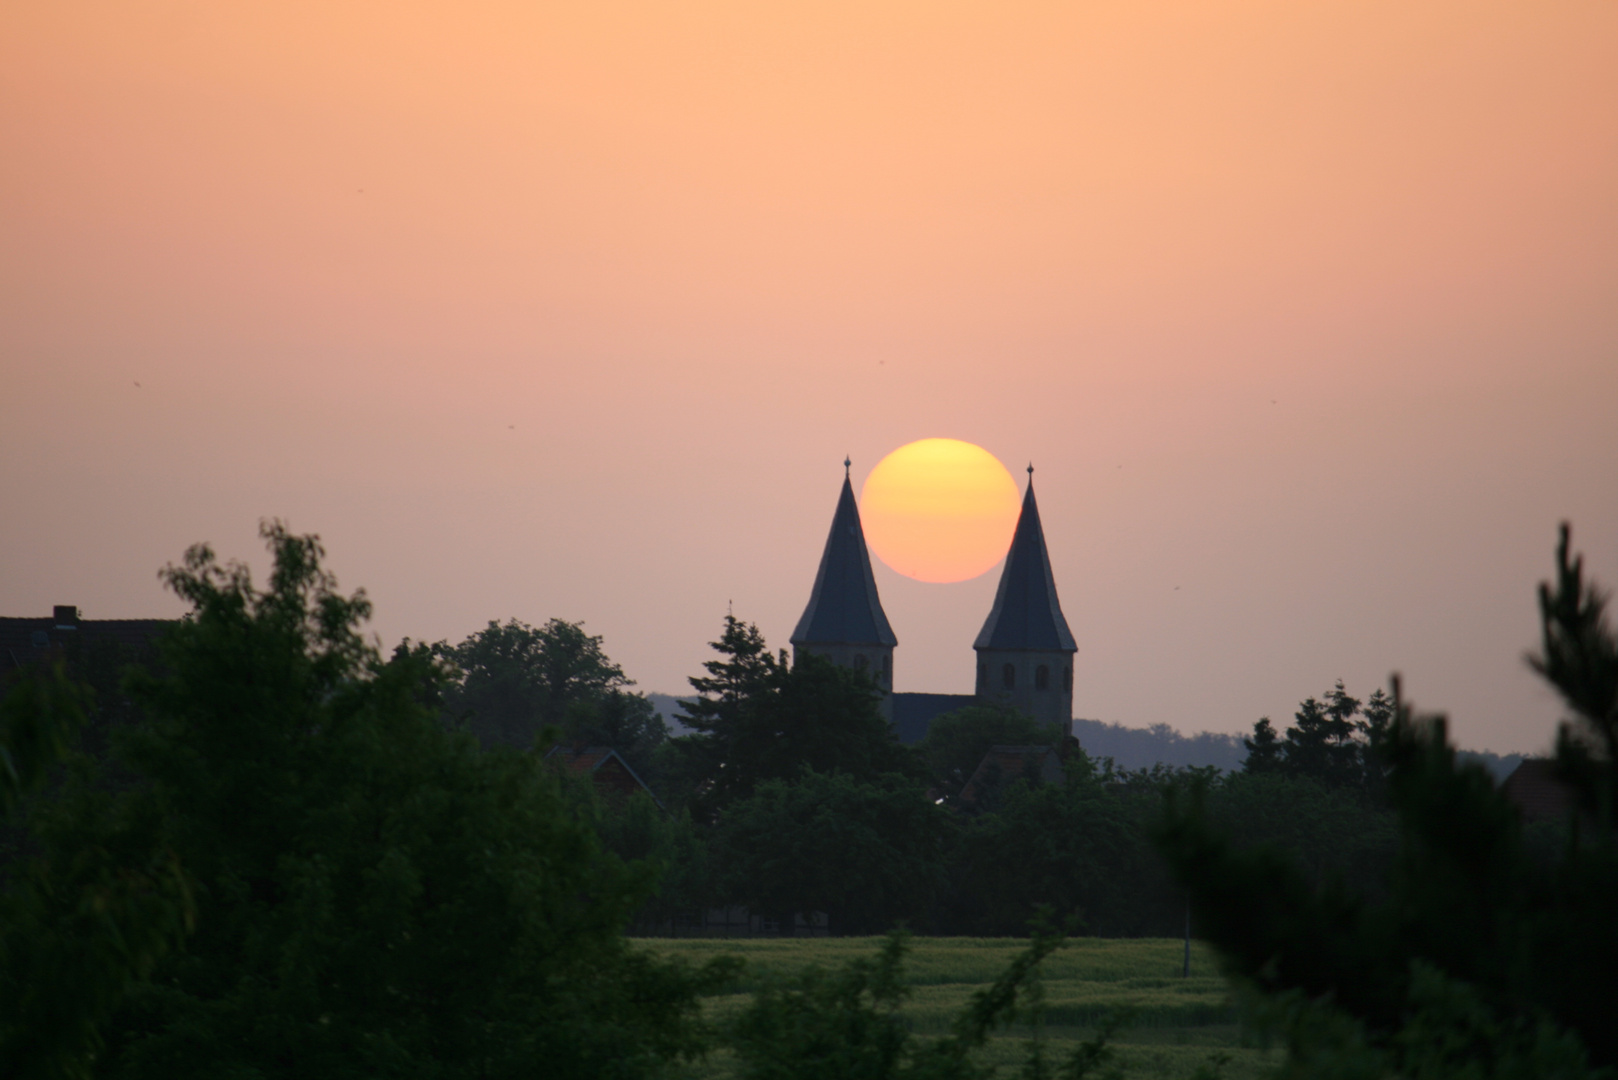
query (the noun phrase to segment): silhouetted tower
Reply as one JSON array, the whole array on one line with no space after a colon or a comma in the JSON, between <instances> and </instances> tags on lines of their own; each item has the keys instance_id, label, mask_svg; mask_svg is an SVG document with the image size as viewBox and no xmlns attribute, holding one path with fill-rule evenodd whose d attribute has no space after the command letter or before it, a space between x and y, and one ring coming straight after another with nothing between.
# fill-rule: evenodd
<instances>
[{"instance_id":1,"label":"silhouetted tower","mask_svg":"<svg viewBox=\"0 0 1618 1080\"><path fill-rule=\"evenodd\" d=\"M1071 727L1074 656L1078 650L1059 603L1032 484L1033 468L1030 464L1028 486L992 609L974 645L977 656L976 694L983 699L1008 704L1041 721L1061 724L1065 732Z\"/></svg>"},{"instance_id":2,"label":"silhouetted tower","mask_svg":"<svg viewBox=\"0 0 1618 1080\"><path fill-rule=\"evenodd\" d=\"M848 469L851 463L845 458L845 479L808 605L790 638L796 658L807 652L826 657L837 664L869 672L883 693L883 714L891 717L893 650L897 643L879 598Z\"/></svg>"}]
</instances>

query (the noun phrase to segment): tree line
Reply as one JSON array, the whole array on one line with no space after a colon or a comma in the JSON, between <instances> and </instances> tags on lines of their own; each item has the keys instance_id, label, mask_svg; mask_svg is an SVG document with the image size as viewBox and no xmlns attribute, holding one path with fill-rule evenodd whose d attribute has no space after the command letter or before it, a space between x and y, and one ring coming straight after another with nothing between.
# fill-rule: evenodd
<instances>
[{"instance_id":1,"label":"tree line","mask_svg":"<svg viewBox=\"0 0 1618 1080\"><path fill-rule=\"evenodd\" d=\"M580 624L496 624L456 645L405 643L385 657L361 632L370 601L337 591L317 539L265 526L275 566L265 588L200 545L163 576L193 610L161 641L156 661L90 686L64 668L23 672L0 699L0 803L6 848L0 883L0 1057L17 1076L375 1076L662 1076L727 1040L747 1076L831 1076L850 1061L872 1076L973 1076L984 1033L1016 1016L1040 957L1058 942L1051 918L1090 934L1174 934L1186 918L1222 952L1252 1024L1285 1038L1292 1075L1594 1076L1618 1062L1611 1029L1618 936L1609 914L1618 878L1618 644L1565 536L1540 602L1545 641L1531 661L1570 705L1557 755L1579 813L1553 829L1527 829L1483 768L1458 762L1440 719L1417 716L1392 688L1359 701L1340 685L1302 703L1286 731L1255 724L1244 770L1118 769L1014 712L975 707L941 718L916 749L893 739L868 678L814 658L772 653L755 627L728 617L687 715L692 734L675 738ZM900 938L877 960L770 990L721 1031L700 1005L736 975L730 960L695 968L649 956L627 934L672 929L684 910L739 903L789 924L793 912L825 912L833 932L1030 933L1030 950L941 1043L913 1040L898 1019ZM663 799L607 797L544 760L556 740L615 745ZM990 745L1056 746L1065 773L1058 783L1013 767L961 791ZM1098 1042L1066 1071L1081 1076L1105 1054Z\"/></svg>"},{"instance_id":2,"label":"tree line","mask_svg":"<svg viewBox=\"0 0 1618 1080\"><path fill-rule=\"evenodd\" d=\"M555 620L536 628L514 620L430 649L449 672L444 716L488 745L587 744L615 747L658 797L605 797L583 782L570 785L570 800L612 851L663 867L655 893L633 920L638 933L679 933L702 910L742 906L780 927L815 912L836 935L880 932L899 923L933 934L1019 935L1042 904L1079 914L1086 933L1116 936L1171 935L1183 931L1186 899L1148 839L1166 786L1202 785L1210 812L1252 844L1275 844L1323 874L1335 871L1362 876L1391 861L1397 837L1373 761L1390 719L1388 696L1378 689L1362 704L1339 685L1302 703L1284 738L1264 718L1256 726L1245 770L1229 776L1209 768L1124 769L1090 755L1060 728L1040 725L1018 711L982 704L939 716L919 746L902 747L882 716L880 693L866 675L811 656L772 652L757 627L729 614L679 719L690 734L675 736L582 625ZM1054 747L1062 758L1062 782L1043 782L1033 766L987 767L965 800L962 790L993 746Z\"/></svg>"}]
</instances>

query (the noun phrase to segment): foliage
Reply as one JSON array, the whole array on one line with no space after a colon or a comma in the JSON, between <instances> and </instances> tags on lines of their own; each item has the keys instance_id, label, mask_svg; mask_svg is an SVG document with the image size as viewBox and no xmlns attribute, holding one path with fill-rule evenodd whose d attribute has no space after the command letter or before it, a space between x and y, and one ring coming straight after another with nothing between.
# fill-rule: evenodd
<instances>
[{"instance_id":1,"label":"foliage","mask_svg":"<svg viewBox=\"0 0 1618 1080\"><path fill-rule=\"evenodd\" d=\"M946 917L952 931L979 934L1016 933L1041 906L1081 916L1089 932L1132 934L1151 928L1161 929L1165 918L1162 875L1141 840L1140 824L1153 800L1109 787L1112 775L1099 772L1081 751L1068 757L1064 784L1011 783L994 811L977 816L967 825L952 854L950 907Z\"/></svg>"},{"instance_id":2,"label":"foliage","mask_svg":"<svg viewBox=\"0 0 1618 1080\"><path fill-rule=\"evenodd\" d=\"M1039 964L1064 942L1061 935L1037 928L1027 946L990 985L977 991L953 1021L949 1035L931 1040L918 1038L898 1013L911 991L901 971L910 944L903 930L890 934L875 960L858 958L831 972L813 966L794 977L768 979L730 1027L729 1039L741 1063L740 1075L748 1080L963 1080L991 1076L993 1070L973 1058L994 1031L1010 1024L1037 994ZM1034 1075L1081 1078L1107 1057L1105 1035L1079 1047L1063 1068L1047 1072L1040 1058Z\"/></svg>"},{"instance_id":3,"label":"foliage","mask_svg":"<svg viewBox=\"0 0 1618 1080\"><path fill-rule=\"evenodd\" d=\"M581 624L554 618L537 628L512 618L504 625L494 622L455 646L442 641L432 646L432 654L442 662L448 678L443 691L447 710L486 746L532 747L544 728L555 727L564 741L613 746L643 775L654 750L666 737L668 731L645 696L627 691L634 684L604 652L601 635L588 635Z\"/></svg>"},{"instance_id":4,"label":"foliage","mask_svg":"<svg viewBox=\"0 0 1618 1080\"><path fill-rule=\"evenodd\" d=\"M710 644L724 658L704 662L709 675L689 679L700 696L683 704L683 721L698 733L677 740L687 764L695 805L705 818L746 797L765 781L790 779L806 768L821 772L844 772L860 780L873 780L886 772L917 773L914 755L900 744L880 710L880 694L868 674L837 666L823 657L807 654L792 664L784 651L772 657L756 627L727 615L722 639Z\"/></svg>"},{"instance_id":5,"label":"foliage","mask_svg":"<svg viewBox=\"0 0 1618 1080\"><path fill-rule=\"evenodd\" d=\"M1250 774L1263 774L1280 772L1283 764L1283 746L1269 718L1263 717L1255 723L1253 738L1242 740L1248 753L1243 769Z\"/></svg>"},{"instance_id":6,"label":"foliage","mask_svg":"<svg viewBox=\"0 0 1618 1080\"><path fill-rule=\"evenodd\" d=\"M1059 726L1042 724L1019 710L996 705L980 705L967 707L934 717L918 749L941 793L956 796L993 745L1057 745L1065 735Z\"/></svg>"},{"instance_id":7,"label":"foliage","mask_svg":"<svg viewBox=\"0 0 1618 1080\"><path fill-rule=\"evenodd\" d=\"M574 745L609 746L617 750L646 784L656 787L658 782L658 752L668 740L668 729L645 695L611 689L603 693L576 701L569 706L558 734L560 741Z\"/></svg>"},{"instance_id":8,"label":"foliage","mask_svg":"<svg viewBox=\"0 0 1618 1080\"><path fill-rule=\"evenodd\" d=\"M592 825L605 847L624 861L642 863L656 871L656 886L631 920L631 928L655 933L673 925L678 917L717 903L719 896L714 883L715 872L710 863L709 831L698 826L687 811L665 812L642 790L625 799L606 798L586 779L564 776L562 780L582 818Z\"/></svg>"},{"instance_id":9,"label":"foliage","mask_svg":"<svg viewBox=\"0 0 1618 1080\"><path fill-rule=\"evenodd\" d=\"M38 832L41 845L61 859L126 837L138 849L172 851L195 884L197 927L184 954L167 957L129 993L108 1024L96 1073L111 1076L480 1076L634 1076L705 1049L697 996L725 976L721 967L698 974L630 949L621 928L649 893L651 871L613 857L567 807L555 776L532 752L482 752L472 738L438 723L440 670L426 647L403 648L384 661L358 630L370 607L362 593L344 597L320 565L320 544L273 523L262 530L275 562L267 591L256 590L245 566L220 565L207 547L195 547L163 576L194 610L164 641L164 674L139 677L129 687L148 719L120 743L119 760L140 782L110 790L93 775Z\"/></svg>"},{"instance_id":10,"label":"foliage","mask_svg":"<svg viewBox=\"0 0 1618 1080\"><path fill-rule=\"evenodd\" d=\"M903 1058L911 1037L896 1011L910 993L899 972L907 943L904 934L897 932L890 936L875 961L856 958L834 973L812 967L794 979L768 981L732 1025L730 1039L743 1063L742 1075L753 1080L858 1080L892 1076Z\"/></svg>"},{"instance_id":11,"label":"foliage","mask_svg":"<svg viewBox=\"0 0 1618 1080\"><path fill-rule=\"evenodd\" d=\"M1365 703L1349 695L1341 680L1319 700L1311 696L1303 701L1283 739L1266 716L1255 723L1253 737L1242 740L1247 752L1243 770L1252 774L1276 774L1309 778L1334 787L1358 787L1380 794L1384 786L1382 748L1387 739L1393 711L1392 700L1379 687Z\"/></svg>"},{"instance_id":12,"label":"foliage","mask_svg":"<svg viewBox=\"0 0 1618 1080\"><path fill-rule=\"evenodd\" d=\"M1194 897L1201 929L1222 951L1231 970L1280 1011L1270 1017L1289 1038L1292 1074L1451 1076L1609 1075L1618 1062L1618 987L1610 975L1618 964L1618 929L1611 917L1612 898L1618 891L1618 851L1610 813L1618 765L1612 755L1618 676L1618 644L1606 622L1601 591L1585 585L1564 531L1557 557L1558 581L1540 588L1545 650L1532 663L1558 688L1573 714L1559 738L1561 766L1587 812L1564 832L1564 844L1548 864L1527 845L1518 813L1481 767L1458 763L1441 717L1418 717L1396 698L1381 750L1389 799L1398 817L1401 841L1382 899L1333 874L1322 881L1272 847L1240 851L1211 826L1194 799L1173 801L1157 841Z\"/></svg>"},{"instance_id":13,"label":"foliage","mask_svg":"<svg viewBox=\"0 0 1618 1080\"><path fill-rule=\"evenodd\" d=\"M43 786L51 770L68 755L84 722L92 698L86 688L69 680L65 667L59 660L47 670L23 669L0 698L0 816L10 816L25 797Z\"/></svg>"},{"instance_id":14,"label":"foliage","mask_svg":"<svg viewBox=\"0 0 1618 1080\"><path fill-rule=\"evenodd\" d=\"M1334 875L1357 883L1364 892L1376 892L1393 862L1398 846L1398 824L1394 813L1379 801L1356 789L1329 786L1308 778L1287 775L1236 773L1216 779L1204 778L1204 809L1210 824L1232 838L1233 845L1242 851L1267 846L1286 855L1312 882L1323 883Z\"/></svg>"},{"instance_id":15,"label":"foliage","mask_svg":"<svg viewBox=\"0 0 1618 1080\"><path fill-rule=\"evenodd\" d=\"M68 849L59 848L12 864L0 903L0 1055L11 1077L72 1080L87 1076L102 1045L100 1027L133 985L182 940L194 913L188 879L171 852L132 842L127 830L112 829ZM0 820L35 818L44 811L25 802L70 755L92 698L87 688L69 681L60 661L47 671L24 670L0 700Z\"/></svg>"},{"instance_id":16,"label":"foliage","mask_svg":"<svg viewBox=\"0 0 1618 1080\"><path fill-rule=\"evenodd\" d=\"M922 919L941 882L944 853L952 826L945 812L927 800L919 782L891 773L864 783L845 773L806 771L792 780L766 780L750 796L734 801L721 817L714 834L714 862L724 868L723 894L733 901L781 918L786 926L794 913L825 912L835 933L858 933L885 930L899 921Z\"/></svg>"},{"instance_id":17,"label":"foliage","mask_svg":"<svg viewBox=\"0 0 1618 1080\"><path fill-rule=\"evenodd\" d=\"M1282 775L1218 774L1216 770L1159 768L1118 773L1105 763L1099 768L1082 752L1067 757L1064 784L1012 783L992 811L967 823L950 855L948 905L934 927L953 933L1012 933L1043 903L1062 913L1078 913L1088 933L1129 936L1179 933L1185 917L1185 896L1153 849L1148 836L1160 812L1163 791L1201 788L1207 821L1236 837L1239 848L1273 845L1301 862L1313 881L1335 873L1357 880L1375 879L1390 866L1396 841L1392 815L1356 790L1332 788L1309 779Z\"/></svg>"},{"instance_id":18,"label":"foliage","mask_svg":"<svg viewBox=\"0 0 1618 1080\"><path fill-rule=\"evenodd\" d=\"M1040 963L1045 1013L1054 1039L1070 1038L1123 1010L1132 1014L1132 1037L1174 1030L1202 1029L1200 1040L1237 1037L1235 1009L1211 948L1193 940L1192 975L1182 978L1182 938L1100 938L1075 936ZM906 981L914 992L903 1007L904 1019L917 1034L946 1034L974 991L993 982L1028 944L1026 926L1017 937L998 938L918 936L911 938L905 960ZM732 984L710 1002L716 1016L734 1015L771 979L790 978L810 967L834 968L877 951L883 937L798 937L650 939L643 943L650 951L695 962L720 954L734 954L747 964ZM1017 1034L1009 1029L996 1038L1013 1038Z\"/></svg>"},{"instance_id":19,"label":"foliage","mask_svg":"<svg viewBox=\"0 0 1618 1080\"><path fill-rule=\"evenodd\" d=\"M698 696L680 702L684 724L703 734L717 734L743 724L745 710L750 701L769 692L780 670L789 666L785 649L778 656L772 654L756 625L745 623L727 612L721 638L709 645L722 658L705 661L702 666L709 673L705 676L693 676L688 680Z\"/></svg>"},{"instance_id":20,"label":"foliage","mask_svg":"<svg viewBox=\"0 0 1618 1080\"><path fill-rule=\"evenodd\" d=\"M1542 651L1527 658L1530 666L1558 689L1573 717L1558 727L1557 756L1563 779L1574 789L1582 809L1597 826L1597 837L1611 838L1618 825L1618 732L1618 641L1606 619L1607 594L1593 584L1584 584L1582 558L1570 558L1570 533L1564 523L1558 545L1556 583L1541 583L1538 594L1542 625Z\"/></svg>"}]
</instances>

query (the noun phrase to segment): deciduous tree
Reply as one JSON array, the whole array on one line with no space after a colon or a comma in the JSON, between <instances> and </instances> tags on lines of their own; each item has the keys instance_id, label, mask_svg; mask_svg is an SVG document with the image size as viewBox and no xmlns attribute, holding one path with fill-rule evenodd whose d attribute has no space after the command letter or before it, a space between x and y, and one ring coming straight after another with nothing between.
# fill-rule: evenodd
<instances>
[{"instance_id":1,"label":"deciduous tree","mask_svg":"<svg viewBox=\"0 0 1618 1080\"><path fill-rule=\"evenodd\" d=\"M385 661L359 630L370 609L364 594L339 594L316 541L273 524L263 530L275 563L267 590L258 590L243 565L221 565L207 547L195 547L164 578L194 610L164 641L163 671L130 684L147 720L120 745L116 765L130 781L114 789L94 779L37 833L42 847L61 856L119 841L139 850L171 852L196 886L197 927L183 955L170 955L128 993L107 1024L95 1071L108 1076L402 1077L633 1076L655 1072L703 1047L697 997L713 981L631 949L621 931L651 889L651 869L614 858L564 802L555 777L532 752L482 751L468 734L446 730L438 720L440 671L426 647L402 648Z\"/></svg>"}]
</instances>

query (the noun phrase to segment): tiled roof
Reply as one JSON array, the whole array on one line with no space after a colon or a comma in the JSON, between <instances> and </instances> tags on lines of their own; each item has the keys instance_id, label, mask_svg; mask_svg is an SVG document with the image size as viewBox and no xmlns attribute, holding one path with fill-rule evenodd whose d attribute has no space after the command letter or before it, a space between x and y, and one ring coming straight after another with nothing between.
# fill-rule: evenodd
<instances>
[{"instance_id":1,"label":"tiled roof","mask_svg":"<svg viewBox=\"0 0 1618 1080\"><path fill-rule=\"evenodd\" d=\"M1556 761L1549 759L1531 758L1523 761L1502 784L1502 792L1518 806L1525 820L1532 821L1564 819L1574 807L1573 793L1558 778Z\"/></svg>"},{"instance_id":2,"label":"tiled roof","mask_svg":"<svg viewBox=\"0 0 1618 1080\"><path fill-rule=\"evenodd\" d=\"M175 624L175 620L142 619L87 620L79 617L75 608L59 607L53 617L0 617L0 673L44 660L76 640L81 643L109 641L123 647L138 649L153 643L162 632Z\"/></svg>"},{"instance_id":3,"label":"tiled roof","mask_svg":"<svg viewBox=\"0 0 1618 1080\"><path fill-rule=\"evenodd\" d=\"M1061 783L1065 777L1060 754L1056 747L1036 745L993 745L963 787L960 797L962 802L970 804L977 801L980 785L992 774L997 775L1003 784L1025 776L1031 770L1043 783Z\"/></svg>"},{"instance_id":4,"label":"tiled roof","mask_svg":"<svg viewBox=\"0 0 1618 1080\"><path fill-rule=\"evenodd\" d=\"M603 777L610 777L604 785L628 794L635 790L644 790L661 809L662 803L628 763L612 747L600 746L572 747L557 745L546 752L543 760L554 760L573 773L592 777L597 783L601 783Z\"/></svg>"},{"instance_id":5,"label":"tiled roof","mask_svg":"<svg viewBox=\"0 0 1618 1080\"><path fill-rule=\"evenodd\" d=\"M1010 549L1005 562L993 607L974 644L975 649L1076 651L1077 647L1060 606L1035 498L1030 470L1028 486Z\"/></svg>"},{"instance_id":6,"label":"tiled roof","mask_svg":"<svg viewBox=\"0 0 1618 1080\"><path fill-rule=\"evenodd\" d=\"M893 646L897 644L879 598L850 477L846 477L811 594L811 598L790 639L793 644L860 644Z\"/></svg>"}]
</instances>

